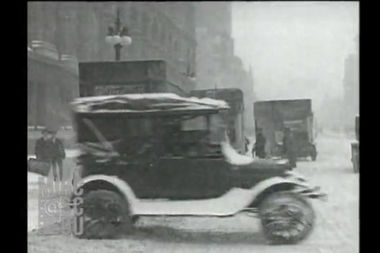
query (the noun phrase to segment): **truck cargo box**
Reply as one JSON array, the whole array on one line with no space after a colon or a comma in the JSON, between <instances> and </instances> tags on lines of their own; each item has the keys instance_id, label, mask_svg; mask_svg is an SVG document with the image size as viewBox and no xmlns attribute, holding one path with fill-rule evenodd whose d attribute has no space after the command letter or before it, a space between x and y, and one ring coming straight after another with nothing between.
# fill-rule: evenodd
<instances>
[{"instance_id":1,"label":"truck cargo box","mask_svg":"<svg viewBox=\"0 0 380 253\"><path fill-rule=\"evenodd\" d=\"M79 82L80 96L115 95L119 94L142 93L165 93L169 92L184 96L188 94L195 84L191 79L179 73L169 66L165 61L159 60L151 60L147 61L134 61L112 62L85 62L79 63Z\"/></svg>"},{"instance_id":2,"label":"truck cargo box","mask_svg":"<svg viewBox=\"0 0 380 253\"><path fill-rule=\"evenodd\" d=\"M261 128L267 141L266 149L269 154L274 155L280 155L283 136L283 132L285 128L290 128L295 134L296 141L298 145L299 156L306 156L310 155L314 146L313 118L312 105L311 99L295 99L291 100L277 100L259 101L254 104L255 129Z\"/></svg>"}]
</instances>

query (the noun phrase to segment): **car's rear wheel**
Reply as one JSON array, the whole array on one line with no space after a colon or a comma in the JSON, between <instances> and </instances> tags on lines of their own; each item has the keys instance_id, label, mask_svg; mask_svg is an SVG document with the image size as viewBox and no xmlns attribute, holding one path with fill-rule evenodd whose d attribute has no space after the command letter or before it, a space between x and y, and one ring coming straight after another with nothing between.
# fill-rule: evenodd
<instances>
[{"instance_id":1,"label":"car's rear wheel","mask_svg":"<svg viewBox=\"0 0 380 253\"><path fill-rule=\"evenodd\" d=\"M304 199L302 197L290 192L278 192L270 195L265 199L263 201L260 206L259 211L264 234L269 241L274 244L294 244L306 238L310 233L314 224L315 214L310 204Z\"/></svg>"},{"instance_id":2,"label":"car's rear wheel","mask_svg":"<svg viewBox=\"0 0 380 253\"><path fill-rule=\"evenodd\" d=\"M83 196L83 203L78 207L83 209L83 215L76 217L77 224L81 222L83 230L79 233L75 233L76 236L80 238L93 239L112 239L117 237L125 232L132 230L133 223L129 213L129 209L128 202L121 196L115 192L107 190L95 190L87 193Z\"/></svg>"}]
</instances>

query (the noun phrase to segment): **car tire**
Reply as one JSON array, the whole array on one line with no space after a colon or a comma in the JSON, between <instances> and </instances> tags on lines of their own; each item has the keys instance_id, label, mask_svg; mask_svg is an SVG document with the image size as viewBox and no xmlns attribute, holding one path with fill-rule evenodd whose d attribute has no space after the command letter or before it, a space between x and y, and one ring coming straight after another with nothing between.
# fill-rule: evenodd
<instances>
[{"instance_id":1,"label":"car tire","mask_svg":"<svg viewBox=\"0 0 380 253\"><path fill-rule=\"evenodd\" d=\"M74 234L79 238L90 239L114 239L126 232L130 232L133 227L133 223L130 215L128 202L116 192L107 190L96 190L86 193L83 197L83 204L78 206L83 209L83 215L76 217L77 225L82 218L83 229L82 232L78 234Z\"/></svg>"},{"instance_id":2,"label":"car tire","mask_svg":"<svg viewBox=\"0 0 380 253\"><path fill-rule=\"evenodd\" d=\"M264 199L259 208L259 214L264 234L267 239L273 244L294 244L306 238L311 232L313 228L315 217L314 211L311 205L302 197L291 192L276 192Z\"/></svg>"}]
</instances>

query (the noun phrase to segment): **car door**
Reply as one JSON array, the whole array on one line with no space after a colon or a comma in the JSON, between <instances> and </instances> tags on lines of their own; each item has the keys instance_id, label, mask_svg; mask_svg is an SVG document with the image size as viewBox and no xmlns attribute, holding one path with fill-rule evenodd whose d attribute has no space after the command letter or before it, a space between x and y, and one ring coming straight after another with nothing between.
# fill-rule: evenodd
<instances>
[{"instance_id":1,"label":"car door","mask_svg":"<svg viewBox=\"0 0 380 253\"><path fill-rule=\"evenodd\" d=\"M145 181L149 182L152 191L151 194L158 198L179 199L203 199L219 197L229 190L230 186L230 168L227 162L220 158L209 158L201 157L197 158L187 157L162 157L153 165L148 167L146 173L150 177Z\"/></svg>"}]
</instances>

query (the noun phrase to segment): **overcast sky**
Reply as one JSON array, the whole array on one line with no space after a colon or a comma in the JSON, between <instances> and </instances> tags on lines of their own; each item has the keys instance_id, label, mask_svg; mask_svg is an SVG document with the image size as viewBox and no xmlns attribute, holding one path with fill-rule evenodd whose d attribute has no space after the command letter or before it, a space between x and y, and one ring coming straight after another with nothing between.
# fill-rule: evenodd
<instances>
[{"instance_id":1,"label":"overcast sky","mask_svg":"<svg viewBox=\"0 0 380 253\"><path fill-rule=\"evenodd\" d=\"M355 2L237 2L232 4L233 10L233 35L235 42L235 54L241 57L246 67L252 65L254 77L256 94L262 99L305 97L313 98L317 106L326 93L331 96L342 96L342 84L344 69L344 61L347 55L355 50L355 36L359 34L359 4Z\"/></svg>"}]
</instances>

